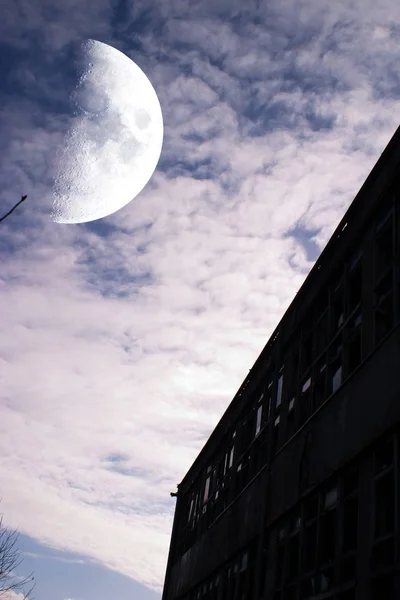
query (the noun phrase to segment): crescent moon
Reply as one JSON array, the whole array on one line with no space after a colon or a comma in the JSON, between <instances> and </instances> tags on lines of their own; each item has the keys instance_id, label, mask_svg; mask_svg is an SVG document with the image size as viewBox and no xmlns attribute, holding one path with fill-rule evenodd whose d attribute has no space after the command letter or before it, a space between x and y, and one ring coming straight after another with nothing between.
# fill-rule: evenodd
<instances>
[{"instance_id":1,"label":"crescent moon","mask_svg":"<svg viewBox=\"0 0 400 600\"><path fill-rule=\"evenodd\" d=\"M83 44L84 69L72 98L78 108L58 157L58 163L53 189L53 205L51 217L57 223L83 223L106 217L122 208L140 193L151 177L159 160L163 139L163 122L161 108L154 88L142 70L130 59L120 51L96 40L89 40Z\"/></svg>"}]
</instances>

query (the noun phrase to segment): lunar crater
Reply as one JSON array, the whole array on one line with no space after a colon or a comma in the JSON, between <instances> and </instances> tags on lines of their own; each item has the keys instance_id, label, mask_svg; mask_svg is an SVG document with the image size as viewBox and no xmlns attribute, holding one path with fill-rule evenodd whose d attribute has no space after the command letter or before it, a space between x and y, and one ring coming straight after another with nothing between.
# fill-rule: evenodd
<instances>
[{"instance_id":1,"label":"lunar crater","mask_svg":"<svg viewBox=\"0 0 400 600\"><path fill-rule=\"evenodd\" d=\"M94 40L89 40L83 47L83 72L71 97L76 109L62 147L58 155L58 164L54 183L52 219L60 223L79 223L92 221L109 215L126 205L141 192L151 177L157 165L161 151L163 138L163 125L161 108L155 90L143 71L129 58L114 48Z\"/></svg>"}]
</instances>

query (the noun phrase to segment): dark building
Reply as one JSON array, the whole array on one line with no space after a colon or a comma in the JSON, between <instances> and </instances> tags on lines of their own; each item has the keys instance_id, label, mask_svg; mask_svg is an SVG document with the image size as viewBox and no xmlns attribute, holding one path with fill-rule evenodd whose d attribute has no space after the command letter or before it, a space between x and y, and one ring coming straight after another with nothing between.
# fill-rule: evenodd
<instances>
[{"instance_id":1,"label":"dark building","mask_svg":"<svg viewBox=\"0 0 400 600\"><path fill-rule=\"evenodd\" d=\"M376 164L234 398L179 487L163 596L163 600L400 600L400 468L400 127Z\"/></svg>"}]
</instances>

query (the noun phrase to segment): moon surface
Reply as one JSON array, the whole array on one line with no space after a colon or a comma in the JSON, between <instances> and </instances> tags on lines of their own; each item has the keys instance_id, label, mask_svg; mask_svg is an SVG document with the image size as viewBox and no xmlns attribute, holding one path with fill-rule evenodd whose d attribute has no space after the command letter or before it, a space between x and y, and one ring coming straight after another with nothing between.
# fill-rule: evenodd
<instances>
[{"instance_id":1,"label":"moon surface","mask_svg":"<svg viewBox=\"0 0 400 600\"><path fill-rule=\"evenodd\" d=\"M72 97L77 109L73 117L62 148L59 152L53 189L53 205L51 217L57 223L83 223L106 217L122 208L140 193L151 177L159 160L163 139L163 122L161 108L154 88L142 70L123 53L99 41L89 40L83 44L83 71Z\"/></svg>"}]
</instances>

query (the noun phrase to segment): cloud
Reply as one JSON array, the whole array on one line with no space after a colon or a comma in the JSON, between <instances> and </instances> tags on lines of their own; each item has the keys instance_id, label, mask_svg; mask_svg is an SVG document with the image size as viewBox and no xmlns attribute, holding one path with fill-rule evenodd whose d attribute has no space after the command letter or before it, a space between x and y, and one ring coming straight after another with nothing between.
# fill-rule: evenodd
<instances>
[{"instance_id":1,"label":"cloud","mask_svg":"<svg viewBox=\"0 0 400 600\"><path fill-rule=\"evenodd\" d=\"M311 266L397 126L398 94L393 66L398 60L394 5L386 3L388 18L378 6L355 22L353 9L342 3L325 9L304 1L295 11L291 2L269 5L267 14L260 4L256 20L246 19L233 6L197 8L176 1L168 12L163 2L158 13L150 10L132 48L129 36L145 11L139 2L127 9L121 31L113 37L112 26L88 4L82 16L71 4L59 10L60 43L65 51L72 25L76 35L89 35L89 20L93 18L93 31L107 32L107 40L136 59L155 85L164 112L165 136L162 159L153 180L135 201L105 221L87 226L67 227L52 225L47 218L52 178L52 153L62 142L68 119L66 108L57 110L50 94L54 63L35 84L36 97L8 98L2 139L1 206L6 206L24 190L30 195L22 210L1 228L0 358L2 374L0 433L2 508L11 525L51 546L84 554L153 588L160 589L165 567L174 505L169 496L201 448L304 279ZM33 9L26 4L10 26L8 42L23 47L11 34ZM46 4L32 15L30 36L41 31ZM53 26L44 43L57 47ZM44 111L42 100L45 90L50 95ZM214 19L203 17L209 8ZM100 13L110 8L102 2Z\"/></svg>"}]
</instances>

